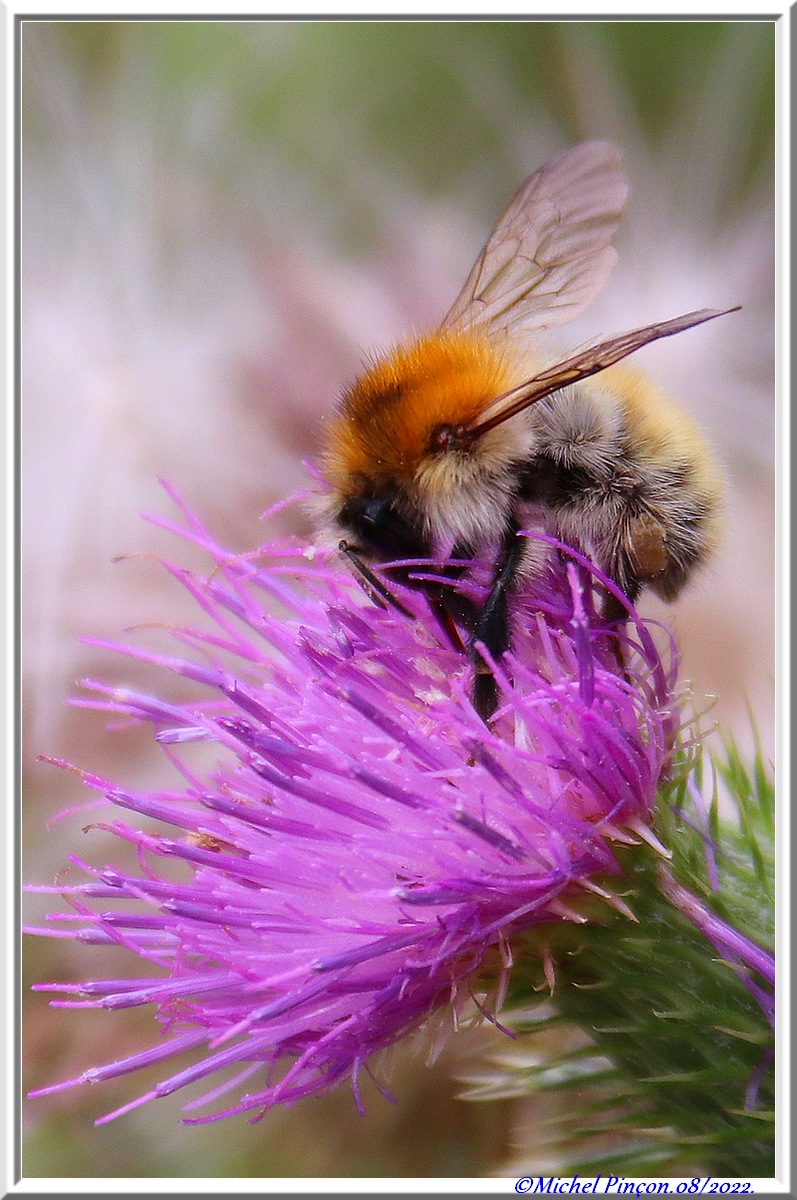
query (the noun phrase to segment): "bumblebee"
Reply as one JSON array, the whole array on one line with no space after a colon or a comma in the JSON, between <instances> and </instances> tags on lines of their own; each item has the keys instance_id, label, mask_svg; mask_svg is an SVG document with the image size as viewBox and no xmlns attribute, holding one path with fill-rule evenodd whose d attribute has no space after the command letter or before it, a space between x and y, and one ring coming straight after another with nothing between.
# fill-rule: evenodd
<instances>
[{"instance_id":1,"label":"bumblebee","mask_svg":"<svg viewBox=\"0 0 797 1200\"><path fill-rule=\"evenodd\" d=\"M518 537L519 528L538 527L586 553L634 602L645 586L671 602L713 551L717 539L722 491L721 474L692 419L622 360L643 346L734 310L702 310L623 333L559 360L544 352L546 334L579 314L601 289L617 258L611 243L627 192L621 156L608 142L587 142L565 151L531 174L517 191L477 259L459 295L438 328L375 359L344 394L330 428L321 470L329 485L325 516L342 537L341 547L361 566L421 558L468 560L491 553L494 563L492 586L482 609L469 617L470 651L475 665L474 704L486 721L497 708L496 683L477 648L481 644L498 660L510 644L508 594L520 576L536 567L529 539ZM604 610L608 619L620 619L626 610L609 595ZM430 584L418 585L440 606L440 592Z\"/></svg>"}]
</instances>

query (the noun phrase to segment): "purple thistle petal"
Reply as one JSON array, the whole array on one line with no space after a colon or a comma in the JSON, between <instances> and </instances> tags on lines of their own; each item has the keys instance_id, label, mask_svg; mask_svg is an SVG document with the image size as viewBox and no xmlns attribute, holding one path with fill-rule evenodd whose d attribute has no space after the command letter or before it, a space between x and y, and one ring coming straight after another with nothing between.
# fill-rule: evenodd
<instances>
[{"instance_id":1,"label":"purple thistle petal","mask_svg":"<svg viewBox=\"0 0 797 1200\"><path fill-rule=\"evenodd\" d=\"M703 934L728 963L732 965L765 1014L773 1030L775 1021L775 1002L772 990L775 983L775 956L765 950L714 913L694 895L676 881L666 868L660 864L657 873L661 891ZM754 977L754 973L760 976L768 986L763 989Z\"/></svg>"},{"instance_id":2,"label":"purple thistle petal","mask_svg":"<svg viewBox=\"0 0 797 1200\"><path fill-rule=\"evenodd\" d=\"M212 623L212 628L169 630L184 651L176 657L107 642L109 648L200 684L208 693L185 704L88 681L97 708L149 725L186 782L182 791L135 792L81 771L84 784L118 807L186 833L178 838L116 822L99 826L137 848L138 873L72 861L89 879L57 889L74 912L51 917L79 941L123 945L163 975L48 987L83 999L52 1001L116 1009L152 1003L170 1040L56 1088L112 1076L205 1047L197 1059L106 1119L199 1080L208 1080L207 1103L252 1078L254 1089L228 1108L195 1122L246 1111L258 1119L274 1103L290 1103L349 1079L359 1100L357 1079L371 1055L409 1033L445 1002L491 1014L471 993L470 978L500 951L506 975L511 935L551 920L580 919L578 896L594 875L619 872L611 847L629 824L646 824L680 724L673 696L676 665L663 663L651 634L631 607L625 629L606 624L593 593L616 589L579 554L553 555L544 577L527 582L517 600L513 650L494 666L503 704L489 730L469 705L470 665L430 617L422 592L397 588L415 619L373 604L330 555L280 541L254 554L232 555L213 541L194 514L175 496L188 528L157 520L206 550L214 565L208 580L166 563ZM195 742L215 743L220 757L214 770L196 775L189 760ZM178 885L159 874L157 862L177 858L189 869L189 880ZM210 1077L236 1066L233 1083ZM138 907L97 909L132 900ZM269 610L276 603L288 613L278 619ZM620 642L627 667L617 666Z\"/></svg>"},{"instance_id":3,"label":"purple thistle petal","mask_svg":"<svg viewBox=\"0 0 797 1200\"><path fill-rule=\"evenodd\" d=\"M690 777L688 784L689 793L693 803L699 822L699 830L705 849L707 871L710 885L715 892L719 889L719 873L717 863L717 847L710 833L709 816L705 799L694 778ZM689 821L685 814L680 813L681 819Z\"/></svg>"},{"instance_id":4,"label":"purple thistle petal","mask_svg":"<svg viewBox=\"0 0 797 1200\"><path fill-rule=\"evenodd\" d=\"M771 1063L774 1056L774 1049L770 1047L762 1055L751 1076L745 1095L745 1110L753 1111L757 1108L759 1090L763 1078Z\"/></svg>"}]
</instances>

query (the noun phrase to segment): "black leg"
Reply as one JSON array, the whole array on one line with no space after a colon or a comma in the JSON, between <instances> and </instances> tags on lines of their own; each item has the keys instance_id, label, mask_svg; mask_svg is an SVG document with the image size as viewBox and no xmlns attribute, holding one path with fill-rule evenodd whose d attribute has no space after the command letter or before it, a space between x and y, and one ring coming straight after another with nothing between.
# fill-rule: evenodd
<instances>
[{"instance_id":1,"label":"black leg","mask_svg":"<svg viewBox=\"0 0 797 1200\"><path fill-rule=\"evenodd\" d=\"M439 584L427 583L424 587L429 605L452 646L461 653L468 653L461 630L473 630L478 617L479 610L472 600L461 592L456 586L457 581L461 579L467 570L466 566L446 564L440 566L440 580ZM457 542L452 549L450 557L455 560L471 560L473 556L473 549L464 543Z\"/></svg>"},{"instance_id":2,"label":"black leg","mask_svg":"<svg viewBox=\"0 0 797 1200\"><path fill-rule=\"evenodd\" d=\"M517 536L519 527L513 520L505 531L496 565L492 586L484 606L473 628L470 651L474 666L473 699L475 710L487 724L497 708L499 695L497 683L491 668L479 652L476 643L480 643L487 649L494 660L500 659L509 648L510 641L509 612L507 593L516 579L524 548L524 540Z\"/></svg>"},{"instance_id":3,"label":"black leg","mask_svg":"<svg viewBox=\"0 0 797 1200\"><path fill-rule=\"evenodd\" d=\"M628 616L628 612L625 606L614 596L611 593L605 592L601 606L602 614L605 620L612 622L620 622L626 620ZM633 599L630 595L628 599Z\"/></svg>"},{"instance_id":4,"label":"black leg","mask_svg":"<svg viewBox=\"0 0 797 1200\"><path fill-rule=\"evenodd\" d=\"M622 635L629 614L627 608L611 593L605 592L601 607L603 618L615 625L616 631L610 633L610 645L621 674L625 680L630 682L630 678ZM607 573L632 603L636 602L641 590L642 584L632 567L628 555L621 550L614 558Z\"/></svg>"},{"instance_id":5,"label":"black leg","mask_svg":"<svg viewBox=\"0 0 797 1200\"><path fill-rule=\"evenodd\" d=\"M597 559L598 563L609 577L633 604L638 597L642 587L642 580L629 552L626 539L620 536L605 559ZM602 616L608 621L615 622L625 621L628 617L628 611L625 605L609 592L605 592L601 605Z\"/></svg>"}]
</instances>

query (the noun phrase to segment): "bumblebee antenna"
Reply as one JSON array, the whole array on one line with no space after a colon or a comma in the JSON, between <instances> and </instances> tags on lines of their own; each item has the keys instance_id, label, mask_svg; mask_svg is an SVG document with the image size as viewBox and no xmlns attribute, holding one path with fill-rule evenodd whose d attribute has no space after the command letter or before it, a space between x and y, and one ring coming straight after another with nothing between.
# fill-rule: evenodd
<instances>
[{"instance_id":1,"label":"bumblebee antenna","mask_svg":"<svg viewBox=\"0 0 797 1200\"><path fill-rule=\"evenodd\" d=\"M363 589L372 601L380 607L385 608L389 605L410 619L414 619L414 614L396 598L378 577L362 560L354 548L344 539L339 542L338 549L349 561Z\"/></svg>"}]
</instances>

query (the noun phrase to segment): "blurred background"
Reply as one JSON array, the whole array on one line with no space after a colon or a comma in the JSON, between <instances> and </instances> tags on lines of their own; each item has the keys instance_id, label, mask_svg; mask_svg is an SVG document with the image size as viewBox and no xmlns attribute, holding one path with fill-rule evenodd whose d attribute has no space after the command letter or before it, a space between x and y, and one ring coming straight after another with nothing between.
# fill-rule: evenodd
<instances>
[{"instance_id":1,"label":"blurred background","mask_svg":"<svg viewBox=\"0 0 797 1200\"><path fill-rule=\"evenodd\" d=\"M697 698L717 697L710 714L749 747L753 712L767 757L775 755L774 22L286 22L25 22L22 26L22 478L24 879L51 884L72 851L99 863L118 859L121 849L79 814L46 828L52 816L86 798L75 779L37 761L40 754L64 757L136 787L155 786L160 756L143 733L107 733L102 716L64 705L81 677L141 682L146 672L76 640L82 635L115 637L125 625L190 617L180 590L149 559L119 555L191 555L138 514L172 514L157 477L166 477L233 551L251 549L275 529L311 532L296 509L265 528L258 517L269 504L309 484L305 467L323 441L324 420L368 353L441 319L510 194L528 172L567 145L591 136L614 139L625 155L631 190L617 244L620 260L601 298L559 338L564 347L701 307L743 306L742 312L645 349L637 360L699 420L726 468L729 484L723 551L672 610L646 599L642 609L673 624ZM390 1085L400 1102L393 1107L372 1091L361 1118L347 1089L247 1126L243 1119L197 1129L178 1126L180 1098L164 1099L99 1130L91 1122L155 1081L131 1078L23 1104L25 1176L471 1176L512 1173L512 1161L533 1165L545 1115L533 1100L465 1103L458 1080L504 1046L502 1035L486 1029L458 1034L432 1069L424 1064L423 1047L401 1046L394 1054ZM26 1000L25 1090L70 1077L153 1040L152 1014L55 1013L38 995ZM26 939L23 995L33 980L111 977L130 965L64 942ZM36 897L25 905L34 924L51 905Z\"/></svg>"}]
</instances>

